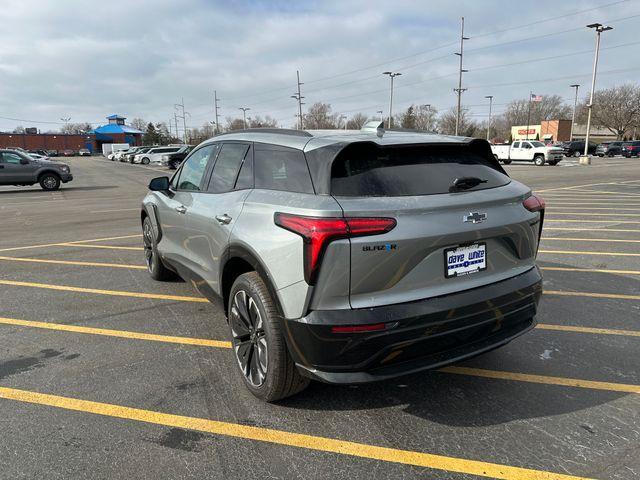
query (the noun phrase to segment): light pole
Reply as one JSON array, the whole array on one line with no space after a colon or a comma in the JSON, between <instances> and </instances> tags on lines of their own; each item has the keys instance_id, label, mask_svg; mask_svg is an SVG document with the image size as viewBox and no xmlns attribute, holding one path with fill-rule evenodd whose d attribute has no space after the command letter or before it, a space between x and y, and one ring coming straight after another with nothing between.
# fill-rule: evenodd
<instances>
[{"instance_id":1,"label":"light pole","mask_svg":"<svg viewBox=\"0 0 640 480\"><path fill-rule=\"evenodd\" d=\"M375 113L378 113L380 116L380 121L382 124L383 120L383 110L380 110Z\"/></svg>"},{"instance_id":2,"label":"light pole","mask_svg":"<svg viewBox=\"0 0 640 480\"><path fill-rule=\"evenodd\" d=\"M381 74L390 76L390 94L389 113L389 117L388 128L391 129L392 127L392 122L393 100L393 93L394 77L402 75L402 73L396 72L386 71Z\"/></svg>"},{"instance_id":3,"label":"light pole","mask_svg":"<svg viewBox=\"0 0 640 480\"><path fill-rule=\"evenodd\" d=\"M584 157L588 157L588 151L590 131L591 117L596 78L597 66L599 55L600 41L601 33L613 29L613 27L603 25L599 23L588 24L586 28L594 28L596 31L596 41L595 52L592 76L592 81L589 102L587 106L588 110L586 131Z\"/></svg>"},{"instance_id":4,"label":"light pole","mask_svg":"<svg viewBox=\"0 0 640 480\"><path fill-rule=\"evenodd\" d=\"M487 95L489 96L485 96L485 98L489 99L489 112L487 129L487 133L486 138L488 142L490 138L490 133L492 114L492 103L493 95Z\"/></svg>"},{"instance_id":5,"label":"light pole","mask_svg":"<svg viewBox=\"0 0 640 480\"><path fill-rule=\"evenodd\" d=\"M573 141L573 131L575 123L576 110L577 106L578 92L580 85L581 84L573 84L569 86L575 89L574 105L573 107L572 120L570 132L570 141Z\"/></svg>"},{"instance_id":6,"label":"light pole","mask_svg":"<svg viewBox=\"0 0 640 480\"><path fill-rule=\"evenodd\" d=\"M244 129L247 129L246 118L246 111L248 111L251 109L248 107L239 107L239 111L240 109L243 113L243 125Z\"/></svg>"}]
</instances>

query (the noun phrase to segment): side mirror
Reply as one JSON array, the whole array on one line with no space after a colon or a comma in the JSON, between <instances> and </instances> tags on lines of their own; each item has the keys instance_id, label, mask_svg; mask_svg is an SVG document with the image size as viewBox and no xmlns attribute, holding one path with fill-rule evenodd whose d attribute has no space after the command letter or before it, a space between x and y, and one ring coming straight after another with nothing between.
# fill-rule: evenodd
<instances>
[{"instance_id":1,"label":"side mirror","mask_svg":"<svg viewBox=\"0 0 640 480\"><path fill-rule=\"evenodd\" d=\"M161 177L157 177L152 179L149 184L149 190L154 191L158 191L163 192L169 190L169 177L165 176Z\"/></svg>"},{"instance_id":2,"label":"side mirror","mask_svg":"<svg viewBox=\"0 0 640 480\"><path fill-rule=\"evenodd\" d=\"M20 160L20 164L23 165L28 165L30 163L28 159L22 158Z\"/></svg>"}]
</instances>

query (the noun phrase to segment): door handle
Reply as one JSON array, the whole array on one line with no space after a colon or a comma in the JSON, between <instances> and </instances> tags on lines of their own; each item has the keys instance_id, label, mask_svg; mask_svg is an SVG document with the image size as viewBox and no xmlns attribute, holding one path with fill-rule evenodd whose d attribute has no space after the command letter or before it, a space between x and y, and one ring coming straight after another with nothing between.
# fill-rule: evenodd
<instances>
[{"instance_id":1,"label":"door handle","mask_svg":"<svg viewBox=\"0 0 640 480\"><path fill-rule=\"evenodd\" d=\"M175 208L176 212L177 212L181 214L185 214L187 210L187 208L186 207L181 205Z\"/></svg>"},{"instance_id":2,"label":"door handle","mask_svg":"<svg viewBox=\"0 0 640 480\"><path fill-rule=\"evenodd\" d=\"M225 214L222 215L218 215L215 217L218 222L223 225L229 224L233 218Z\"/></svg>"}]
</instances>

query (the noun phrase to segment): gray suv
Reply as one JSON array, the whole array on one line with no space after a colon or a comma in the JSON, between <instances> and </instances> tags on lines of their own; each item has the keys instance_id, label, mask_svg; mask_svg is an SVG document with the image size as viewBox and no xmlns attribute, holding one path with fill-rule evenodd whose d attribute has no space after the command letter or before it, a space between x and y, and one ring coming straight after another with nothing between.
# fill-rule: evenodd
<instances>
[{"instance_id":1,"label":"gray suv","mask_svg":"<svg viewBox=\"0 0 640 480\"><path fill-rule=\"evenodd\" d=\"M5 185L28 186L39 183L42 189L47 190L56 190L60 188L61 183L66 183L73 180L69 166L63 163L41 159L37 160L20 151L7 149L2 149L0 152L0 185Z\"/></svg>"},{"instance_id":2,"label":"gray suv","mask_svg":"<svg viewBox=\"0 0 640 480\"><path fill-rule=\"evenodd\" d=\"M164 280L179 274L212 301L221 301L227 316L235 361L249 390L263 400L274 401L301 391L311 379L338 384L353 384L386 379L451 363L499 347L535 326L534 318L542 291L541 276L535 262L544 213L544 201L524 185L507 177L485 140L383 130L378 124L367 125L360 131L249 130L216 136L195 148L172 177L154 178L140 211L148 270L153 279Z\"/></svg>"}]
</instances>

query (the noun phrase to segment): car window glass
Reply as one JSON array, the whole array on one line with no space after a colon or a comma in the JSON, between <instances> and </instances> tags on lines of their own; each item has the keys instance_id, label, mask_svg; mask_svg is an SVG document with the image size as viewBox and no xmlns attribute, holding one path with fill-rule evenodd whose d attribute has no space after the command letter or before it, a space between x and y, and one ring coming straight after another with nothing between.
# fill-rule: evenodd
<instances>
[{"instance_id":1,"label":"car window glass","mask_svg":"<svg viewBox=\"0 0 640 480\"><path fill-rule=\"evenodd\" d=\"M213 145L207 145L194 152L185 162L182 167L181 172L178 177L177 184L177 190L198 191L200 190L200 185L206 169L209 158L215 146Z\"/></svg>"},{"instance_id":2,"label":"car window glass","mask_svg":"<svg viewBox=\"0 0 640 480\"><path fill-rule=\"evenodd\" d=\"M253 168L253 164L251 151L249 151L242 163L234 189L237 190L241 190L249 188L253 188L254 183Z\"/></svg>"},{"instance_id":3,"label":"car window glass","mask_svg":"<svg viewBox=\"0 0 640 480\"><path fill-rule=\"evenodd\" d=\"M249 149L249 145L238 143L225 143L222 146L213 170L212 176L209 184L208 191L216 193L229 191L233 189L241 164Z\"/></svg>"},{"instance_id":4,"label":"car window glass","mask_svg":"<svg viewBox=\"0 0 640 480\"><path fill-rule=\"evenodd\" d=\"M520 146L520 142L516 142L513 144L513 148L519 148Z\"/></svg>"},{"instance_id":5,"label":"car window glass","mask_svg":"<svg viewBox=\"0 0 640 480\"><path fill-rule=\"evenodd\" d=\"M272 145L254 144L254 166L255 187L259 188L304 193L314 193L313 187L308 168L303 152L297 149Z\"/></svg>"},{"instance_id":6,"label":"car window glass","mask_svg":"<svg viewBox=\"0 0 640 480\"><path fill-rule=\"evenodd\" d=\"M21 158L19 155L12 153L7 152L3 152L2 155L2 159L3 163L14 164L20 164Z\"/></svg>"}]
</instances>

